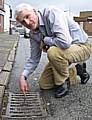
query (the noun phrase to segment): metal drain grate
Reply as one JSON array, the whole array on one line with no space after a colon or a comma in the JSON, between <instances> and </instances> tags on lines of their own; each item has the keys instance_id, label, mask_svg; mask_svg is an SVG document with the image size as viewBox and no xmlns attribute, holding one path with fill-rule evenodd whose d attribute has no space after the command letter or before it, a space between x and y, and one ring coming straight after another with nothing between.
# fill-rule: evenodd
<instances>
[{"instance_id":1,"label":"metal drain grate","mask_svg":"<svg viewBox=\"0 0 92 120\"><path fill-rule=\"evenodd\" d=\"M33 92L29 92L24 95L23 93L9 93L9 99L7 107L6 114L6 115L2 117L6 118L17 119L17 120L21 118L21 119L32 118L45 117L47 116L47 112L45 108L43 107L44 105L42 104L44 104L41 98L40 97L39 93Z\"/></svg>"}]
</instances>

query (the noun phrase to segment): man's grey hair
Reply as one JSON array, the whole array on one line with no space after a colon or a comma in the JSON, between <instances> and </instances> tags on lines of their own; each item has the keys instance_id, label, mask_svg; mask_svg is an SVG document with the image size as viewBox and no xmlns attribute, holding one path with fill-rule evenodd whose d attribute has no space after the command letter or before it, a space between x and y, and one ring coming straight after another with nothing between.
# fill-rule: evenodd
<instances>
[{"instance_id":1,"label":"man's grey hair","mask_svg":"<svg viewBox=\"0 0 92 120\"><path fill-rule=\"evenodd\" d=\"M23 4L19 4L17 7L16 5L14 17L16 19L19 13L25 9L30 10L34 9L33 6L30 5L25 3L21 3Z\"/></svg>"}]
</instances>

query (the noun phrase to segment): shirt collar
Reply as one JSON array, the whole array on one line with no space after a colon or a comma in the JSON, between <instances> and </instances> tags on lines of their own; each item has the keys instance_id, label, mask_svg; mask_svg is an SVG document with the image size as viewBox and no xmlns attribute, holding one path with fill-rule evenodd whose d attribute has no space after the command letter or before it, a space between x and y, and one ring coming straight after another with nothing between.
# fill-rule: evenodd
<instances>
[{"instance_id":1,"label":"shirt collar","mask_svg":"<svg viewBox=\"0 0 92 120\"><path fill-rule=\"evenodd\" d=\"M44 23L42 19L41 13L38 11L37 14L38 14L39 22L39 26L44 26Z\"/></svg>"}]
</instances>

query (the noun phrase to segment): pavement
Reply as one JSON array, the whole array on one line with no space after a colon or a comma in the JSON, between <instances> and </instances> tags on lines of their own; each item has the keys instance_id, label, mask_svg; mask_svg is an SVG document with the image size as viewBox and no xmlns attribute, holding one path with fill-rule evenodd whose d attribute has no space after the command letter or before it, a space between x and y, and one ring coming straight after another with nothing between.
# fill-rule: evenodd
<instances>
[{"instance_id":1,"label":"pavement","mask_svg":"<svg viewBox=\"0 0 92 120\"><path fill-rule=\"evenodd\" d=\"M19 37L19 35L17 34L9 35L6 33L0 33L0 112L1 110L3 98L4 93L5 89L7 86L9 82L9 78L11 71L12 70L15 58L16 51L18 43Z\"/></svg>"}]
</instances>

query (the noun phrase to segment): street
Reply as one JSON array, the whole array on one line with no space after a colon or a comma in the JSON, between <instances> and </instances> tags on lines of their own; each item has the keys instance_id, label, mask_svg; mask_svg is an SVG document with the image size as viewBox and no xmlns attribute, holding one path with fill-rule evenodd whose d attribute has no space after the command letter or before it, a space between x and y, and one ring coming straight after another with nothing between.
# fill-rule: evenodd
<instances>
[{"instance_id":1,"label":"street","mask_svg":"<svg viewBox=\"0 0 92 120\"><path fill-rule=\"evenodd\" d=\"M47 61L46 53L43 53L42 57L39 64L37 68L33 74L29 76L28 80L29 84L29 91L38 92L39 92L42 98L44 98L47 105L48 111L48 116L42 119L38 118L36 119L39 120L92 120L92 80L91 82L92 76L92 54L89 60L87 60L87 68L89 72L90 76L90 80L89 81L86 85L82 85L79 83L70 87L70 89L69 94L64 97L59 99L55 99L53 90L48 90L42 91L39 89L38 80L48 60ZM29 40L30 39L26 39L22 36L21 35L19 42L17 50L17 52L13 69L10 76L9 83L8 92L20 92L19 86L19 82L18 81L21 73L23 69L24 65L26 61L30 55ZM92 43L92 38L90 38L89 39Z\"/></svg>"}]
</instances>

